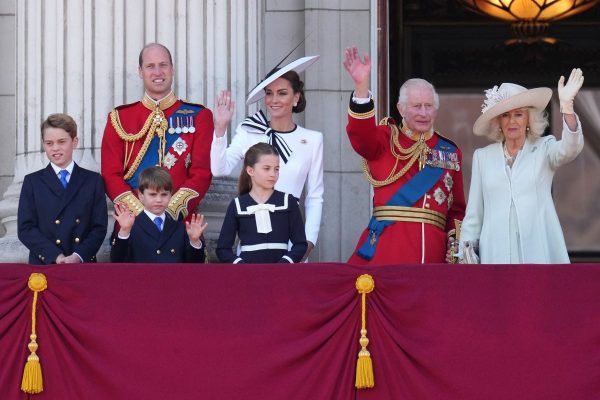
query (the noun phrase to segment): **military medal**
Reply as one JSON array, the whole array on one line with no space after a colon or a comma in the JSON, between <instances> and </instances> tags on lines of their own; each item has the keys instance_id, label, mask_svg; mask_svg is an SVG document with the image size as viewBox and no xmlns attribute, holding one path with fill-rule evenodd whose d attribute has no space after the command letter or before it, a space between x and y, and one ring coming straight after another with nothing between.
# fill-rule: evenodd
<instances>
[{"instance_id":1,"label":"military medal","mask_svg":"<svg viewBox=\"0 0 600 400\"><path fill-rule=\"evenodd\" d=\"M175 129L175 133L180 134L182 131L181 127L179 126L180 124L180 120L177 116L176 120L177 122L177 127Z\"/></svg>"},{"instance_id":2,"label":"military medal","mask_svg":"<svg viewBox=\"0 0 600 400\"><path fill-rule=\"evenodd\" d=\"M189 133L193 133L195 132L194 121L193 117L190 116L189 119L190 119L189 128Z\"/></svg>"},{"instance_id":3,"label":"military medal","mask_svg":"<svg viewBox=\"0 0 600 400\"><path fill-rule=\"evenodd\" d=\"M171 116L169 119L169 126L168 133L171 134L175 133L175 128L173 126L173 119Z\"/></svg>"},{"instance_id":4,"label":"military medal","mask_svg":"<svg viewBox=\"0 0 600 400\"><path fill-rule=\"evenodd\" d=\"M189 127L188 120L189 122L189 117L186 116L184 120L183 126L182 129L182 133L186 134L187 133L189 132Z\"/></svg>"}]
</instances>

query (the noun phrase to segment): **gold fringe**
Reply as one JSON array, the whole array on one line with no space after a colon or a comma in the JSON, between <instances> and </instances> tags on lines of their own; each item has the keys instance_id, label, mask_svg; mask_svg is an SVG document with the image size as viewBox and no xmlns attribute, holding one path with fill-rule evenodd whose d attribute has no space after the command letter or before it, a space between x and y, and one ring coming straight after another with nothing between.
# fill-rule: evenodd
<instances>
[{"instance_id":1,"label":"gold fringe","mask_svg":"<svg viewBox=\"0 0 600 400\"><path fill-rule=\"evenodd\" d=\"M361 337L359 341L361 348L358 355L357 364L355 386L357 389L374 388L374 380L373 367L370 353L367 349L370 340L367 338L366 319L366 294L370 293L375 289L374 281L371 275L367 274L363 274L357 278L356 285L357 290L361 296Z\"/></svg>"},{"instance_id":2,"label":"gold fringe","mask_svg":"<svg viewBox=\"0 0 600 400\"><path fill-rule=\"evenodd\" d=\"M38 295L38 293L44 291L47 287L47 281L45 275L38 273L32 273L29 278L28 287L34 292L34 296L32 306L32 332L30 336L31 342L27 345L31 353L28 357L24 370L21 387L21 390L26 393L33 394L37 394L43 392L43 380L41 366L39 358L36 352L38 349L36 330L36 310Z\"/></svg>"}]
</instances>

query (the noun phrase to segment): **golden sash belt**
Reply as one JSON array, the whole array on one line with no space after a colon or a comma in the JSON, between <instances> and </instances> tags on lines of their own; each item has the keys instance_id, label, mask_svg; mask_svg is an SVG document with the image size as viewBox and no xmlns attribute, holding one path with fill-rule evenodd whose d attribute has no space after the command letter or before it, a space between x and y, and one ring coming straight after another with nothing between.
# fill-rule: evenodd
<instances>
[{"instance_id":1,"label":"golden sash belt","mask_svg":"<svg viewBox=\"0 0 600 400\"><path fill-rule=\"evenodd\" d=\"M439 212L427 209L409 207L399 206L380 206L373 209L373 216L379 221L383 221L383 220L408 222L425 223L433 225L445 231L446 223L446 216Z\"/></svg>"}]
</instances>

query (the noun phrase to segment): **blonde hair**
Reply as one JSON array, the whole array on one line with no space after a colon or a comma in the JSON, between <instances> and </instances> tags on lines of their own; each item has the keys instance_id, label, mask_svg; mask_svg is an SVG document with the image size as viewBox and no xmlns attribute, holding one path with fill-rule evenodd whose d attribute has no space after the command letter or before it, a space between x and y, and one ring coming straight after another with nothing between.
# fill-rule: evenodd
<instances>
[{"instance_id":1,"label":"blonde hair","mask_svg":"<svg viewBox=\"0 0 600 400\"><path fill-rule=\"evenodd\" d=\"M549 124L548 115L545 109L541 111L533 108L525 108L528 112L528 124L529 130L526 134L528 140L534 140L542 136ZM502 115L498 115L491 120L489 126L489 131L487 136L494 141L501 142L504 140L504 135L501 129L499 120Z\"/></svg>"}]
</instances>

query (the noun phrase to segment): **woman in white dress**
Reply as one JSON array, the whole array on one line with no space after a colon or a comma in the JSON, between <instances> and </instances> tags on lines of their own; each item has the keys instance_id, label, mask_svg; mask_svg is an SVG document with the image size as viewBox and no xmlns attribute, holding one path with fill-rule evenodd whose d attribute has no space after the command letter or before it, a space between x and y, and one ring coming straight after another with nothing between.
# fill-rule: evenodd
<instances>
[{"instance_id":1,"label":"woman in white dress","mask_svg":"<svg viewBox=\"0 0 600 400\"><path fill-rule=\"evenodd\" d=\"M260 142L270 143L277 149L281 160L279 179L274 188L279 191L289 193L299 200L305 187L306 191L304 202L305 218L305 231L308 247L304 260L308 257L317 241L321 221L323 197L323 138L320 132L303 128L294 122L293 113L301 113L306 105L304 86L298 74L317 60L319 56L302 57L281 68L275 68L250 93L246 103L250 104L264 97L269 119L260 111L244 120L237 128L230 145L227 146L226 129L233 116L234 105L229 91L222 91L219 95L214 109L215 121L215 128L211 150L211 171L214 177L228 175L242 161L247 150L253 145Z\"/></svg>"},{"instance_id":2,"label":"woman in white dress","mask_svg":"<svg viewBox=\"0 0 600 400\"><path fill-rule=\"evenodd\" d=\"M477 262L476 254L482 263L569 263L564 237L551 195L552 182L555 171L561 166L571 161L581 152L584 142L580 122L573 109L573 100L584 82L581 69L573 69L566 84L562 76L557 84L563 124L561 139L557 140L554 135L541 136L548 125L547 115L544 111L552 96L550 88L537 88L529 90L516 84L505 83L485 91L486 97L482 106L482 114L475 123L473 130L476 135L487 136L496 142L481 149L476 150L473 157L471 185L465 217L461 227L459 257L464 262Z\"/></svg>"}]
</instances>

